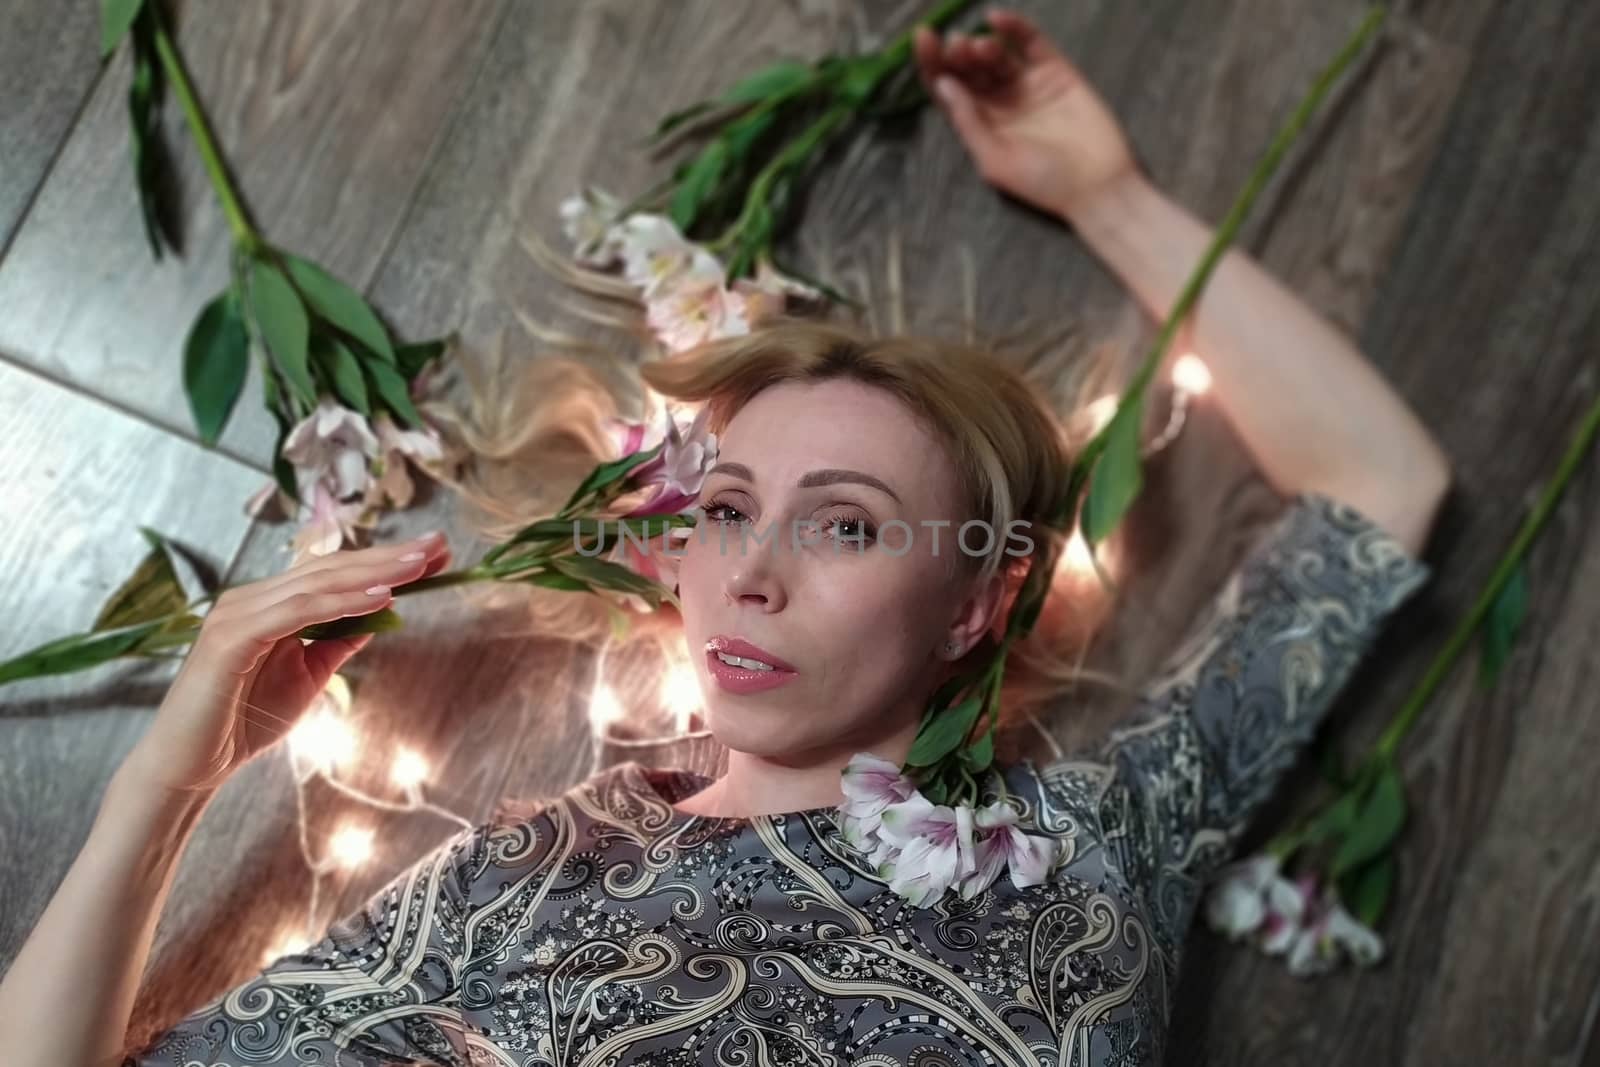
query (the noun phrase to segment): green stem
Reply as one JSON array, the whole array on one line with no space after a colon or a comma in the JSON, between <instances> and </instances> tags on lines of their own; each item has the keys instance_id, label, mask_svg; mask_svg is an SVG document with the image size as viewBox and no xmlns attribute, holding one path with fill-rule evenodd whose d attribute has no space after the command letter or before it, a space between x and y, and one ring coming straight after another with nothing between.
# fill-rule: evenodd
<instances>
[{"instance_id":1,"label":"green stem","mask_svg":"<svg viewBox=\"0 0 1600 1067\"><path fill-rule=\"evenodd\" d=\"M1481 625L1483 618L1491 609L1502 589L1524 557L1530 544L1545 524L1564 490L1600 429L1600 399L1591 407L1562 460L1554 477L1519 532L1472 609L1463 619L1407 701L1376 744L1370 758L1381 760L1392 758L1397 747L1411 727L1422 708Z\"/></svg>"},{"instance_id":2,"label":"green stem","mask_svg":"<svg viewBox=\"0 0 1600 1067\"><path fill-rule=\"evenodd\" d=\"M162 20L158 17L155 21L154 37L156 49L166 74L175 91L210 181L218 197L236 243L253 252L262 242L261 236L251 223L228 175L217 145L201 108L181 59Z\"/></svg>"}]
</instances>

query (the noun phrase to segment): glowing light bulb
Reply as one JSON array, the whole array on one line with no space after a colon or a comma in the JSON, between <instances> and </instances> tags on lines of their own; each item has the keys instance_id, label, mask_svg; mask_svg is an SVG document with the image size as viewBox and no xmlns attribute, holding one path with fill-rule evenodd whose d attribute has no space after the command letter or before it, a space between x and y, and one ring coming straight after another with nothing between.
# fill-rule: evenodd
<instances>
[{"instance_id":1,"label":"glowing light bulb","mask_svg":"<svg viewBox=\"0 0 1600 1067\"><path fill-rule=\"evenodd\" d=\"M391 778L394 783L402 788L408 789L417 786L428 778L430 767L420 754L409 748L402 748L396 753L391 769Z\"/></svg>"},{"instance_id":2,"label":"glowing light bulb","mask_svg":"<svg viewBox=\"0 0 1600 1067\"><path fill-rule=\"evenodd\" d=\"M1088 436L1092 437L1098 434L1111 420L1115 415L1120 399L1119 395L1109 394L1098 398L1084 409L1084 416L1089 422Z\"/></svg>"},{"instance_id":3,"label":"glowing light bulb","mask_svg":"<svg viewBox=\"0 0 1600 1067\"><path fill-rule=\"evenodd\" d=\"M284 956L301 953L311 944L310 940L298 931L288 931L283 934L265 950L262 959L263 966L270 964Z\"/></svg>"},{"instance_id":4,"label":"glowing light bulb","mask_svg":"<svg viewBox=\"0 0 1600 1067\"><path fill-rule=\"evenodd\" d=\"M625 718L625 710L609 685L600 682L595 688L590 701L589 714L592 725L596 728L602 730L606 727Z\"/></svg>"},{"instance_id":5,"label":"glowing light bulb","mask_svg":"<svg viewBox=\"0 0 1600 1067\"><path fill-rule=\"evenodd\" d=\"M701 693L698 680L692 667L686 662L679 661L669 668L663 680L662 691L663 702L676 718L679 729L687 729L690 717L701 705Z\"/></svg>"},{"instance_id":6,"label":"glowing light bulb","mask_svg":"<svg viewBox=\"0 0 1600 1067\"><path fill-rule=\"evenodd\" d=\"M1209 370L1203 362L1194 354L1184 354L1175 361L1172 370L1172 380L1177 387L1193 395L1203 394L1209 390L1212 380Z\"/></svg>"},{"instance_id":7,"label":"glowing light bulb","mask_svg":"<svg viewBox=\"0 0 1600 1067\"><path fill-rule=\"evenodd\" d=\"M353 868L363 863L372 856L373 848L373 833L369 828L347 825L342 827L333 834L329 842L330 848L336 860L340 865Z\"/></svg>"},{"instance_id":8,"label":"glowing light bulb","mask_svg":"<svg viewBox=\"0 0 1600 1067\"><path fill-rule=\"evenodd\" d=\"M356 736L349 724L337 715L323 709L309 712L289 733L289 743L295 755L315 765L325 772L350 761L354 756L357 746Z\"/></svg>"},{"instance_id":9,"label":"glowing light bulb","mask_svg":"<svg viewBox=\"0 0 1600 1067\"><path fill-rule=\"evenodd\" d=\"M1062 553L1057 572L1058 579L1065 572L1072 575L1086 575L1094 573L1094 565L1090 549L1080 530L1074 529Z\"/></svg>"}]
</instances>

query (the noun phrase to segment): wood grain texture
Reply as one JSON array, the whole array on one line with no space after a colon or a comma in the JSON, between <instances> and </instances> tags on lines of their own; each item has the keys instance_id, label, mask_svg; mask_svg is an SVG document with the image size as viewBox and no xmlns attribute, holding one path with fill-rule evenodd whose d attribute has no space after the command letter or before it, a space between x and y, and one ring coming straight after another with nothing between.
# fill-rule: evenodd
<instances>
[{"instance_id":1,"label":"wood grain texture","mask_svg":"<svg viewBox=\"0 0 1600 1067\"><path fill-rule=\"evenodd\" d=\"M268 241L314 259L361 290L379 265L498 11L496 0L440 5L421 0L380 3L300 1L286 4L182 5L176 33L194 83L247 205ZM100 82L0 267L0 347L47 376L66 381L185 436L195 436L180 377L183 341L200 308L229 283L229 230L172 98L163 112L163 135L174 159L173 211L182 235L183 257L153 262L142 228L126 149L128 57L124 49ZM261 403L257 368L252 366L245 394L218 447L266 471L277 430Z\"/></svg>"},{"instance_id":2,"label":"wood grain texture","mask_svg":"<svg viewBox=\"0 0 1600 1067\"><path fill-rule=\"evenodd\" d=\"M1415 683L1510 541L1531 488L1549 475L1596 387L1600 148L1600 8L1580 0L1529 7L1484 0L1417 0L1396 5L1381 43L1344 82L1268 188L1238 242L1359 342L1455 459L1458 483L1427 554L1438 577L1398 614L1332 714L1347 752L1371 740ZM529 253L533 237L562 248L557 204L587 180L632 195L664 172L634 144L660 116L775 58L881 41L921 9L915 2L550 0L458 7L300 1L259 7L205 6L184 19L184 43L214 117L268 230L365 286L404 336L461 333L465 359L538 358L543 323L602 338L562 309L564 294ZM1534 602L1517 652L1492 693L1474 688L1470 655L1440 692L1406 755L1411 812L1385 966L1301 983L1269 960L1197 929L1190 941L1170 1045L1175 1063L1595 1063L1600 1060L1600 851L1587 824L1600 799L1588 766L1597 735L1594 688L1596 478L1581 475L1529 562ZM942 121L931 115L840 150L810 195L796 261L868 299L874 327L1053 337L1041 365L1069 367L1089 345L1112 345L1125 372L1143 357L1156 326L1067 228L983 186ZM90 394L71 403L138 412L177 439L189 435L171 358L195 307L219 284L224 233L196 170L183 172L191 242L183 263L150 270L128 182L116 68L98 86L0 265L0 350ZM367 749L351 780L380 793L391 747L408 742L431 753L440 801L477 820L506 797L549 795L622 758L715 770L718 752L703 741L643 748L594 741L585 713L596 670L621 686L647 690L657 663L597 663L593 650L502 635L518 614L514 598L494 609L441 593L400 604L406 624L350 665ZM1258 0L1029 2L1017 5L1040 20L1112 103L1155 182L1201 218L1219 221L1279 125L1365 13L1358 0L1311 4ZM275 757L252 764L213 801L181 864L135 1019L146 1031L254 972L262 950L304 917L307 878L295 838L289 768ZM1091 663L1139 679L1164 656L1279 503L1215 408L1198 403L1178 441L1148 465L1146 490L1113 547L1127 587ZM36 780L93 795L160 696L154 685L92 695L105 714L52 719L50 736L4 776L17 797ZM371 866L325 885L317 923L347 911L451 830L426 814L375 816L321 788L309 794L313 840L357 814L380 828L383 851ZM11 808L0 827L27 848L60 852L15 890L27 916L40 912L88 826L88 814ZM380 541L444 527L462 564L482 553L448 493L426 492L412 510L384 520ZM226 580L246 581L281 570L288 528L261 524L227 536ZM1088 692L1048 726L1060 744L1089 744L1125 709L1125 698ZM259 475L219 457L231 473L183 521L230 526ZM89 616L127 565L97 558L56 572L90 577L62 606ZM104 443L65 418L57 447L76 465ZM223 443L254 467L271 441L241 425ZM1282 791L1286 811L1313 799L1316 777L1307 768ZM49 696L38 715L100 692L86 678ZM93 540L120 544L130 519L94 518ZM167 396L139 377L151 366L172 367ZM21 573L40 550L16 548L0 577ZM6 929L9 959L31 919ZM33 392L63 392L13 369Z\"/></svg>"}]
</instances>

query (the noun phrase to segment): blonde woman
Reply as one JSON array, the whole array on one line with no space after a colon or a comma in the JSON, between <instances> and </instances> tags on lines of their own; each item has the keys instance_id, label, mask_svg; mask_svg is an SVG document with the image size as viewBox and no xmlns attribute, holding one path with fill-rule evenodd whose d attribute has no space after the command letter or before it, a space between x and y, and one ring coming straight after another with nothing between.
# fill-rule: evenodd
<instances>
[{"instance_id":1,"label":"blonde woman","mask_svg":"<svg viewBox=\"0 0 1600 1067\"><path fill-rule=\"evenodd\" d=\"M873 790L893 792L931 691L970 656L986 655L1009 606L1010 539L973 553L922 534L972 521L1034 531L1025 565L1051 565L1062 539L1044 525L1065 494L1072 445L1038 395L988 353L926 338L875 338L845 326L787 320L644 368L649 385L707 413L720 453L698 496L702 531L742 532L814 524L821 537L744 553L697 536L672 560L710 727L729 755L718 779L627 764L601 772L556 799L452 837L305 951L283 957L125 1060L131 1065L262 1064L1122 1064L1160 1061L1182 944L1202 889L1316 727L1390 613L1430 576L1419 555L1449 481L1448 463L1425 429L1347 341L1238 250L1225 258L1195 316L1193 343L1212 369L1215 397L1287 505L1141 700L1135 717L1094 751L1055 761L1002 763L985 796L1009 795L1005 826L964 826L963 849L993 845L1011 830L1050 843L1047 875L1014 858L1010 873L978 884L966 853L943 881L878 865L844 829L851 820L892 820ZM155 923L187 833L220 783L279 737L360 642L303 645L291 635L308 623L379 609L397 587L444 567L449 550L436 540L337 553L239 589L219 600L153 723L112 783L85 848L0 987L0 1028L11 1063L113 1064ZM986 180L1065 219L1160 315L1202 253L1209 234L1137 172L1117 122L1071 64L1021 16L996 12L994 39L918 34L919 66ZM865 752L879 776L844 790L840 773Z\"/></svg>"}]
</instances>

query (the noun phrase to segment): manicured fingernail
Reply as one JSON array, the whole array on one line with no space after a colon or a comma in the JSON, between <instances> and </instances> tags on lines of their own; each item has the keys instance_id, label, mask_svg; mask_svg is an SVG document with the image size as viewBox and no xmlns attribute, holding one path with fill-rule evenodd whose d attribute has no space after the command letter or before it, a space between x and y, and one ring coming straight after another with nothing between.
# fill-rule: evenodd
<instances>
[{"instance_id":1,"label":"manicured fingernail","mask_svg":"<svg viewBox=\"0 0 1600 1067\"><path fill-rule=\"evenodd\" d=\"M424 559L426 554L420 551L409 552L397 558L399 562L407 562L416 561Z\"/></svg>"},{"instance_id":2,"label":"manicured fingernail","mask_svg":"<svg viewBox=\"0 0 1600 1067\"><path fill-rule=\"evenodd\" d=\"M379 597L386 596L389 591L389 587L380 584L368 588L364 591L369 595Z\"/></svg>"},{"instance_id":3,"label":"manicured fingernail","mask_svg":"<svg viewBox=\"0 0 1600 1067\"><path fill-rule=\"evenodd\" d=\"M415 538L409 543L416 544L422 544L434 540L438 535L439 531L435 530Z\"/></svg>"}]
</instances>

